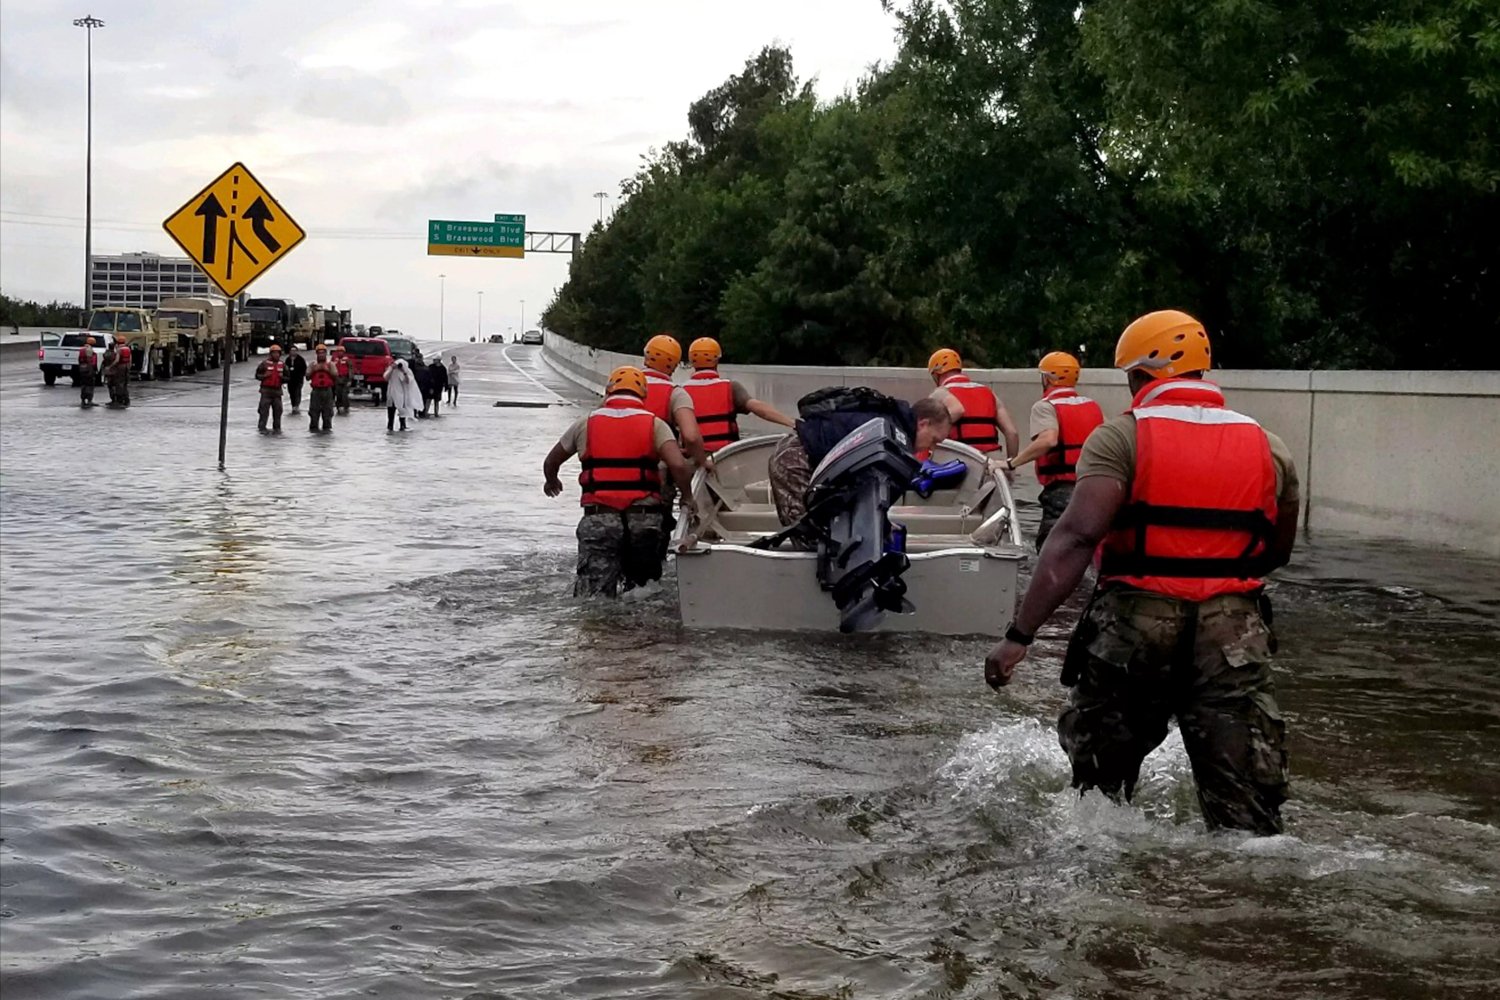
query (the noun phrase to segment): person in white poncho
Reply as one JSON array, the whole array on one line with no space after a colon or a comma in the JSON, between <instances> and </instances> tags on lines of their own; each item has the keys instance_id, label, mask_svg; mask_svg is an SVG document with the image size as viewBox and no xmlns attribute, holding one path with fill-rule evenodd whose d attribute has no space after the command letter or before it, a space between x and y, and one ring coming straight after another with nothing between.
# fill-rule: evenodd
<instances>
[{"instance_id":1,"label":"person in white poncho","mask_svg":"<svg viewBox=\"0 0 1500 1000\"><path fill-rule=\"evenodd\" d=\"M399 415L400 430L406 431L408 421L421 406L422 394L417 382L404 359L397 359L385 370L384 379L386 384L385 397L387 405L387 432L394 431L396 421Z\"/></svg>"}]
</instances>

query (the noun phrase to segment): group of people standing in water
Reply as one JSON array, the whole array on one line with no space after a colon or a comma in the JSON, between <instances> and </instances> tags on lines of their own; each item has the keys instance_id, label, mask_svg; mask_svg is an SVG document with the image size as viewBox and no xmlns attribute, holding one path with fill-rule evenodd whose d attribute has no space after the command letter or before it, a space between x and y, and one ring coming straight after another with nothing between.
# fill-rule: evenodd
<instances>
[{"instance_id":1,"label":"group of people standing in water","mask_svg":"<svg viewBox=\"0 0 1500 1000\"><path fill-rule=\"evenodd\" d=\"M1146 313L1126 326L1117 343L1114 366L1125 374L1133 398L1127 411L1108 419L1099 403L1079 392L1080 362L1067 352L1051 351L1038 362L1041 395L1030 411L1029 442L1022 448L1015 424L991 389L967 375L957 351L941 348L928 360L934 391L913 403L850 389L816 416L789 417L719 374L720 346L708 337L693 342L688 353L694 374L681 386L671 380L683 357L676 339L661 334L647 342L642 367L621 366L609 376L602 405L570 426L543 462L545 493L561 494L561 464L579 455L583 490L575 593L615 595L660 578L676 487L685 516L692 517L691 466L712 469L712 453L739 437L738 416L749 413L789 429L768 465L773 497L784 525L802 516L809 472L846 432L877 415L889 420L918 457L949 438L979 449L1004 475L1033 462L1040 485L1039 558L1019 610L983 663L986 683L998 690L1010 682L1039 632L1095 566L1093 594L1074 628L1060 671L1070 696L1058 722L1059 742L1072 763L1074 787L1129 800L1145 757L1164 740L1175 717L1192 766L1207 826L1278 834L1288 782L1285 726L1276 704L1270 662L1276 644L1263 578L1289 560L1296 536L1300 488L1287 445L1249 416L1232 410L1212 380L1211 338L1195 317L1175 309Z\"/></svg>"}]
</instances>

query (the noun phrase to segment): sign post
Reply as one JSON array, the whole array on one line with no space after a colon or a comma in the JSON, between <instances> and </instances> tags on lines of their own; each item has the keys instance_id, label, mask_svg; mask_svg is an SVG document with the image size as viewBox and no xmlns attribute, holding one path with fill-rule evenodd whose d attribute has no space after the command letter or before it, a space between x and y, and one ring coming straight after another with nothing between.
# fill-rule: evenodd
<instances>
[{"instance_id":1,"label":"sign post","mask_svg":"<svg viewBox=\"0 0 1500 1000\"><path fill-rule=\"evenodd\" d=\"M236 295L304 239L306 234L242 163L236 162L163 222L164 229L229 300L222 358L223 374L218 464L221 471L225 468L228 408Z\"/></svg>"}]
</instances>

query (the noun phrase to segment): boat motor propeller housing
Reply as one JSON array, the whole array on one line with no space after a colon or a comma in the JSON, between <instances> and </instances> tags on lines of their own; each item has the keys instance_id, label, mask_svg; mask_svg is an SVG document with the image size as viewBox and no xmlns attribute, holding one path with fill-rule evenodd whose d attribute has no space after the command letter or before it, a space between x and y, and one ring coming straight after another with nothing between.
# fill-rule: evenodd
<instances>
[{"instance_id":1,"label":"boat motor propeller housing","mask_svg":"<svg viewBox=\"0 0 1500 1000\"><path fill-rule=\"evenodd\" d=\"M847 633L875 626L885 612L909 613L915 609L905 598L906 586L901 577L910 564L905 551L905 528L891 523L887 513L921 471L921 464L907 452L887 420L876 416L840 440L811 474L807 520L819 538L817 573L821 588L831 592L840 613L840 631Z\"/></svg>"}]
</instances>

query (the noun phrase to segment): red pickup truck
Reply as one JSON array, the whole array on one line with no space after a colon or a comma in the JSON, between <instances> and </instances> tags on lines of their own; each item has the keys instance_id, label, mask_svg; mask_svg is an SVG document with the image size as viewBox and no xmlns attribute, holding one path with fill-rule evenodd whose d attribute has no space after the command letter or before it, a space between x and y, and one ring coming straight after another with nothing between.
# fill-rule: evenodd
<instances>
[{"instance_id":1,"label":"red pickup truck","mask_svg":"<svg viewBox=\"0 0 1500 1000\"><path fill-rule=\"evenodd\" d=\"M350 358L352 371L352 392L359 393L368 389L375 403L384 403L385 387L384 373L394 360L388 344L383 340L371 337L344 337L339 342Z\"/></svg>"}]
</instances>

